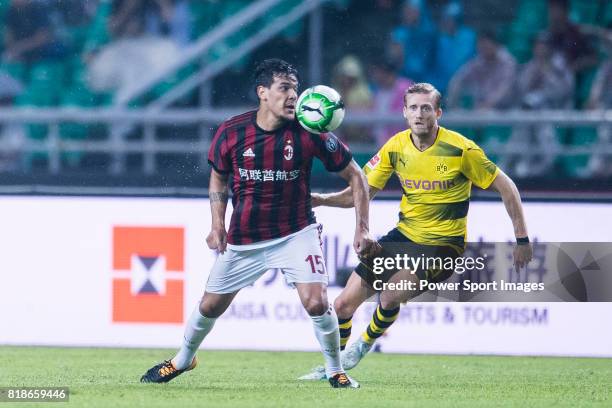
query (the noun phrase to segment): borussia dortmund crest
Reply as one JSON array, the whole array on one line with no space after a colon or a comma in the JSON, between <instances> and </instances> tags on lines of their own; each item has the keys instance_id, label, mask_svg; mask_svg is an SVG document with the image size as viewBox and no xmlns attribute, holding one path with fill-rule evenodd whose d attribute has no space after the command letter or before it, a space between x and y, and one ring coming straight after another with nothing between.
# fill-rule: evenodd
<instances>
[{"instance_id":1,"label":"borussia dortmund crest","mask_svg":"<svg viewBox=\"0 0 612 408\"><path fill-rule=\"evenodd\" d=\"M448 171L448 167L446 163L442 162L438 162L440 163L436 164L436 170L439 174L443 175L444 174Z\"/></svg>"}]
</instances>

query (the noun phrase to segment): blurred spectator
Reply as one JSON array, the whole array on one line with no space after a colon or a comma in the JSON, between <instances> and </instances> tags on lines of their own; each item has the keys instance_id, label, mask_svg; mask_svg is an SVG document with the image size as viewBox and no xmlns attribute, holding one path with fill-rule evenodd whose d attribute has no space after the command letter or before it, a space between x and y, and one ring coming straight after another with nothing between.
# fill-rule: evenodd
<instances>
[{"instance_id":1,"label":"blurred spectator","mask_svg":"<svg viewBox=\"0 0 612 408\"><path fill-rule=\"evenodd\" d=\"M180 43L186 43L189 39L189 6L187 0L113 0L113 9L109 23L110 32L117 38L124 37L137 37L146 34L160 37L167 36Z\"/></svg>"},{"instance_id":2,"label":"blurred spectator","mask_svg":"<svg viewBox=\"0 0 612 408\"><path fill-rule=\"evenodd\" d=\"M402 74L418 82L424 81L429 79L433 58L435 43L435 28L432 22L424 0L406 0L402 7L402 23L392 31L391 35L390 54L402 69L401 70Z\"/></svg>"},{"instance_id":3,"label":"blurred spectator","mask_svg":"<svg viewBox=\"0 0 612 408\"><path fill-rule=\"evenodd\" d=\"M612 109L612 60L607 59L600 67L594 80L590 94L587 106L590 109Z\"/></svg>"},{"instance_id":4,"label":"blurred spectator","mask_svg":"<svg viewBox=\"0 0 612 408\"><path fill-rule=\"evenodd\" d=\"M442 14L439 27L440 31L437 38L431 83L444 95L446 92L449 81L459 68L475 55L476 49L476 33L470 28L464 25L462 21L463 13L463 9L460 3L456 1L452 1L444 7Z\"/></svg>"},{"instance_id":5,"label":"blurred spectator","mask_svg":"<svg viewBox=\"0 0 612 408\"><path fill-rule=\"evenodd\" d=\"M520 92L520 99L522 107L528 109L564 109L571 108L573 85L572 73L568 67L564 58L553 54L551 39L547 33L542 33L534 43L532 60L527 63L520 74L518 84Z\"/></svg>"},{"instance_id":6,"label":"blurred spectator","mask_svg":"<svg viewBox=\"0 0 612 408\"><path fill-rule=\"evenodd\" d=\"M47 3L27 0L11 0L5 19L4 50L3 58L6 61L13 61L31 63L46 59L60 58L64 56L65 51L61 43L55 37L51 22L49 17L51 10Z\"/></svg>"},{"instance_id":7,"label":"blurred spectator","mask_svg":"<svg viewBox=\"0 0 612 408\"><path fill-rule=\"evenodd\" d=\"M594 66L597 64L597 56L586 36L582 34L577 26L569 20L569 0L548 0L548 32L550 36L553 52L561 55L565 58L570 69L575 73Z\"/></svg>"},{"instance_id":8,"label":"blurred spectator","mask_svg":"<svg viewBox=\"0 0 612 408\"><path fill-rule=\"evenodd\" d=\"M109 31L114 38L128 38L139 37L144 33L145 27L145 14L146 8L144 0L113 0L112 12L108 23Z\"/></svg>"},{"instance_id":9,"label":"blurred spectator","mask_svg":"<svg viewBox=\"0 0 612 408\"><path fill-rule=\"evenodd\" d=\"M334 87L342 96L345 106L360 110L366 110L370 108L372 96L365 78L362 65L356 57L351 55L347 55L334 67L333 78L332 82Z\"/></svg>"},{"instance_id":10,"label":"blurred spectator","mask_svg":"<svg viewBox=\"0 0 612 408\"><path fill-rule=\"evenodd\" d=\"M352 113L359 112L366 112L371 108L372 100L372 96L363 72L362 65L357 58L351 55L347 55L334 67L333 72L332 86L341 94L346 109ZM341 135L349 141L371 142L370 133L368 129L362 126L345 126L341 128Z\"/></svg>"},{"instance_id":11,"label":"blurred spectator","mask_svg":"<svg viewBox=\"0 0 612 408\"><path fill-rule=\"evenodd\" d=\"M375 3L376 9L386 11L392 11L394 7L395 0L376 0Z\"/></svg>"},{"instance_id":12,"label":"blurred spectator","mask_svg":"<svg viewBox=\"0 0 612 408\"><path fill-rule=\"evenodd\" d=\"M114 0L112 12L108 26L116 40L106 46L89 61L90 87L99 92L115 92L114 101L122 101L130 96L135 86L167 71L168 67L180 57L180 44L189 41L190 33L181 31L189 24L183 21L188 18L186 1L160 0ZM185 27L177 28L180 24ZM126 65L124 61L131 61Z\"/></svg>"},{"instance_id":13,"label":"blurred spectator","mask_svg":"<svg viewBox=\"0 0 612 408\"><path fill-rule=\"evenodd\" d=\"M453 77L449 85L448 96L448 108L462 107L462 99L466 97L471 99L471 105L477 109L503 109L511 107L513 100L513 90L515 86L517 64L514 58L505 48L501 46L492 32L482 31L478 38L478 55L462 67Z\"/></svg>"},{"instance_id":14,"label":"blurred spectator","mask_svg":"<svg viewBox=\"0 0 612 408\"><path fill-rule=\"evenodd\" d=\"M518 78L519 100L523 109L535 110L546 109L567 109L572 107L572 96L574 85L572 73L565 63L565 59L558 55L553 55L550 36L546 33L542 33L534 43L532 60L528 62L522 70ZM514 172L517 176L522 177L540 175L549 170L553 166L560 148L554 126L550 124L539 124L541 125L515 127L509 144L515 148L523 148L526 152L530 149L540 150L540 154L536 156L528 156L520 155L521 159L516 165Z\"/></svg>"},{"instance_id":15,"label":"blurred spectator","mask_svg":"<svg viewBox=\"0 0 612 408\"><path fill-rule=\"evenodd\" d=\"M26 142L26 137L24 127L19 123L6 123L0 127L0 173L15 171L20 168L23 147ZM22 84L6 73L0 71L0 107L8 107L12 105L14 99L23 89Z\"/></svg>"},{"instance_id":16,"label":"blurred spectator","mask_svg":"<svg viewBox=\"0 0 612 408\"><path fill-rule=\"evenodd\" d=\"M404 105L404 97L406 89L414 83L411 80L398 76L396 66L390 59L381 59L374 62L371 67L371 77L373 84L374 95L372 111L375 116L380 115L387 115L395 113L402 113ZM384 126L380 125L375 127L374 134L377 146L382 146L388 139L406 127L402 125L392 125Z\"/></svg>"},{"instance_id":17,"label":"blurred spectator","mask_svg":"<svg viewBox=\"0 0 612 408\"><path fill-rule=\"evenodd\" d=\"M155 35L168 37L176 43L183 46L189 43L191 36L189 1L185 0L154 0L149 6L146 12L146 32Z\"/></svg>"},{"instance_id":18,"label":"blurred spectator","mask_svg":"<svg viewBox=\"0 0 612 408\"><path fill-rule=\"evenodd\" d=\"M590 27L592 33L598 37L601 41L601 48L606 56L606 60L600 66L594 79L588 100L586 105L588 109L612 109L612 27L605 28L597 27Z\"/></svg>"},{"instance_id":19,"label":"blurred spectator","mask_svg":"<svg viewBox=\"0 0 612 408\"><path fill-rule=\"evenodd\" d=\"M23 125L15 123L10 123L0 127L0 146L3 146L0 150L0 173L13 172L20 170L23 154L23 150L27 142L27 136Z\"/></svg>"},{"instance_id":20,"label":"blurred spectator","mask_svg":"<svg viewBox=\"0 0 612 408\"><path fill-rule=\"evenodd\" d=\"M612 54L612 31L603 32L604 47L608 56L606 60L600 67L595 77L590 93L587 105L587 109L612 109L612 59L609 58ZM588 173L600 176L608 176L612 175L612 161L610 155L600 154L594 154L590 159L588 165ZM612 126L608 125L603 125L598 127L597 132L597 144L601 147L607 149L612 146Z\"/></svg>"},{"instance_id":21,"label":"blurred spectator","mask_svg":"<svg viewBox=\"0 0 612 408\"><path fill-rule=\"evenodd\" d=\"M53 15L58 35L66 45L70 51L75 56L80 53L85 43L89 26L96 12L98 1L68 0L58 0L53 3L55 9Z\"/></svg>"},{"instance_id":22,"label":"blurred spectator","mask_svg":"<svg viewBox=\"0 0 612 408\"><path fill-rule=\"evenodd\" d=\"M160 38L150 37L142 37L116 41L103 48L96 56L91 59L89 66L89 84L96 92L117 92L115 96L116 100L120 100L126 95L130 94L132 88L137 84L165 72L171 63L180 57L180 51L174 42ZM127 65L125 61L131 61Z\"/></svg>"},{"instance_id":23,"label":"blurred spectator","mask_svg":"<svg viewBox=\"0 0 612 408\"><path fill-rule=\"evenodd\" d=\"M69 26L80 26L90 21L95 12L100 0L56 0L53 2L61 15L62 23Z\"/></svg>"}]
</instances>

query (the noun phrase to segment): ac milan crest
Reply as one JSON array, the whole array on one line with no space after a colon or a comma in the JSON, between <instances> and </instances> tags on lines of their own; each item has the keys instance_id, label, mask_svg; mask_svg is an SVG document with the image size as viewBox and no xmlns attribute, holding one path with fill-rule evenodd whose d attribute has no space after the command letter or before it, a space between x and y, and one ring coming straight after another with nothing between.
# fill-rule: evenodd
<instances>
[{"instance_id":1,"label":"ac milan crest","mask_svg":"<svg viewBox=\"0 0 612 408\"><path fill-rule=\"evenodd\" d=\"M289 144L284 147L284 156L285 160L291 160L293 157L293 147Z\"/></svg>"}]
</instances>

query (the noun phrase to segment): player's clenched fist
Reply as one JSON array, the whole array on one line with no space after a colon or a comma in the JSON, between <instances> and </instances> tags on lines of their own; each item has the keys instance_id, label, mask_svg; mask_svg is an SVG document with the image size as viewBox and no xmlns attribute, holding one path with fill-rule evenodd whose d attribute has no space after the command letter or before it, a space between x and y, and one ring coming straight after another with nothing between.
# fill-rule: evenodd
<instances>
[{"instance_id":1,"label":"player's clenched fist","mask_svg":"<svg viewBox=\"0 0 612 408\"><path fill-rule=\"evenodd\" d=\"M366 259L374 256L379 253L381 249L380 244L370 236L368 232L359 232L359 231L355 233L354 248L357 254L360 259Z\"/></svg>"},{"instance_id":2,"label":"player's clenched fist","mask_svg":"<svg viewBox=\"0 0 612 408\"><path fill-rule=\"evenodd\" d=\"M224 228L217 228L211 230L211 231L206 239L207 244L210 249L216 250L220 252L220 253L224 253L226 249L227 241L227 234Z\"/></svg>"}]
</instances>

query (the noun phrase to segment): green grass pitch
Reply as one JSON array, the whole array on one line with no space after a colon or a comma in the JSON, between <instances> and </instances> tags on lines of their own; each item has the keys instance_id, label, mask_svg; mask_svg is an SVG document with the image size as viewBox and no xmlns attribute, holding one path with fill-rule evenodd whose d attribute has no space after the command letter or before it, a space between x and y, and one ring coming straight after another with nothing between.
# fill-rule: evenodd
<instances>
[{"instance_id":1,"label":"green grass pitch","mask_svg":"<svg viewBox=\"0 0 612 408\"><path fill-rule=\"evenodd\" d=\"M52 403L51 407L165 407L243 407L278 406L318 408L325 407L430 407L552 406L556 407L611 406L612 359L402 355L374 353L368 356L350 374L362 383L360 390L334 390L325 382L302 382L295 379L323 360L318 353L201 351L199 355L200 364L195 370L182 375L168 384L139 384L139 377L153 364L172 355L170 350L15 347L0 347L0 386L69 386L71 400L66 403ZM0 403L1 407L48 406L41 403Z\"/></svg>"}]
</instances>

